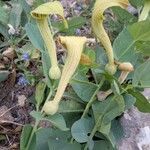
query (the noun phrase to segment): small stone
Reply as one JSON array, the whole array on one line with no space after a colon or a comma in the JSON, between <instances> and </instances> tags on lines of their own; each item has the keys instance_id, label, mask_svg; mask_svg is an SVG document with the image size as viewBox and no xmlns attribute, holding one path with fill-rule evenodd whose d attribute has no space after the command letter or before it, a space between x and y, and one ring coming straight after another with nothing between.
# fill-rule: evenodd
<instances>
[{"instance_id":1,"label":"small stone","mask_svg":"<svg viewBox=\"0 0 150 150\"><path fill-rule=\"evenodd\" d=\"M19 95L18 98L18 102L19 106L24 107L25 106L25 102L27 98L26 97L25 95Z\"/></svg>"}]
</instances>

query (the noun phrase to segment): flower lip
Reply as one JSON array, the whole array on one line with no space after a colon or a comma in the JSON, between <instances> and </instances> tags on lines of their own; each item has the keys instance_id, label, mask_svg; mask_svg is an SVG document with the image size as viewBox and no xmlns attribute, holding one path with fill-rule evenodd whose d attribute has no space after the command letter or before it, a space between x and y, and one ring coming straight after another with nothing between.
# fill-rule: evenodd
<instances>
[{"instance_id":1,"label":"flower lip","mask_svg":"<svg viewBox=\"0 0 150 150\"><path fill-rule=\"evenodd\" d=\"M63 8L60 2L59 1L56 1L52 2L48 2L41 5L36 8L35 10L31 11L31 16L32 14L34 18L34 14L47 15L52 14L50 13L56 14L60 14L58 13L63 14ZM60 8L61 5L61 10Z\"/></svg>"},{"instance_id":2,"label":"flower lip","mask_svg":"<svg viewBox=\"0 0 150 150\"><path fill-rule=\"evenodd\" d=\"M74 36L59 36L58 40L67 50L68 45L70 48L71 45L76 44L76 46L80 46L80 44L83 45L81 44L85 45L83 44L87 42L87 38L83 36L82 37L80 36L81 37L77 36L76 37Z\"/></svg>"},{"instance_id":3,"label":"flower lip","mask_svg":"<svg viewBox=\"0 0 150 150\"><path fill-rule=\"evenodd\" d=\"M111 0L113 1L107 0L103 0L99 1L95 1L97 2L95 3L95 7L97 7L94 11L94 13L96 13L98 18L98 16L101 18L102 21L104 18L103 14L105 10L109 8L109 7L118 6L122 8L127 8L129 4L129 1L127 0ZM97 13L97 11L99 11L98 15ZM99 7L96 6L97 5L99 5Z\"/></svg>"},{"instance_id":4,"label":"flower lip","mask_svg":"<svg viewBox=\"0 0 150 150\"><path fill-rule=\"evenodd\" d=\"M49 16L50 15L55 14L59 15L61 19L62 19L64 24L67 29L68 27L68 25L66 20L64 16L64 13L63 8L60 2L59 1L56 1L52 2L48 2L41 5L36 8L35 10L31 11L31 16L36 19L39 20L43 19Z\"/></svg>"}]
</instances>

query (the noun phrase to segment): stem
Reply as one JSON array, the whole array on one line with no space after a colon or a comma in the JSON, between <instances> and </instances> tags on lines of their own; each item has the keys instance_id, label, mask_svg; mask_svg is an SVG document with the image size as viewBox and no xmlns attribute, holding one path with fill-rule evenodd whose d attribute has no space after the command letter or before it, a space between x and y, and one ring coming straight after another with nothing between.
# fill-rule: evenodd
<instances>
[{"instance_id":1,"label":"stem","mask_svg":"<svg viewBox=\"0 0 150 150\"><path fill-rule=\"evenodd\" d=\"M38 125L40 121L41 120L36 120L35 124L32 131L29 139L26 147L25 150L29 150L30 145L32 141L34 135L37 129Z\"/></svg>"},{"instance_id":2,"label":"stem","mask_svg":"<svg viewBox=\"0 0 150 150\"><path fill-rule=\"evenodd\" d=\"M24 34L17 42L16 44L19 44L27 35L28 34Z\"/></svg>"},{"instance_id":3,"label":"stem","mask_svg":"<svg viewBox=\"0 0 150 150\"><path fill-rule=\"evenodd\" d=\"M104 116L99 116L99 118L98 118L96 123L89 137L89 140L93 140L92 139L97 131L98 128L101 128L102 123L103 119ZM125 89L119 94L121 95L127 90ZM88 146L86 143L84 150L87 150ZM114 95L112 99L113 100L118 96ZM104 115L106 113L107 109L105 109L104 111Z\"/></svg>"},{"instance_id":4,"label":"stem","mask_svg":"<svg viewBox=\"0 0 150 150\"><path fill-rule=\"evenodd\" d=\"M48 102L52 95L53 91L53 90L50 89L50 92L44 104L43 107L45 104L47 102ZM42 106L42 108L41 113L43 113L43 108Z\"/></svg>"},{"instance_id":5,"label":"stem","mask_svg":"<svg viewBox=\"0 0 150 150\"><path fill-rule=\"evenodd\" d=\"M87 114L91 106L95 100L95 97L98 92L102 86L105 80L105 77L103 76L98 86L98 87L94 93L90 100L86 106L86 107L81 117L82 118L84 118ZM70 142L73 143L74 138L72 137Z\"/></svg>"},{"instance_id":6,"label":"stem","mask_svg":"<svg viewBox=\"0 0 150 150\"><path fill-rule=\"evenodd\" d=\"M41 120L36 120L35 124L32 131L29 139L26 147L25 150L29 150L29 147L32 141L32 139L37 129L38 125L40 121ZM45 103L51 98L53 91L54 90L50 90L50 92L45 102ZM42 107L41 113L43 113L43 109ZM43 106L44 106L44 105L43 104Z\"/></svg>"},{"instance_id":7,"label":"stem","mask_svg":"<svg viewBox=\"0 0 150 150\"><path fill-rule=\"evenodd\" d=\"M104 116L99 116L99 118L98 118L96 123L89 137L89 140L93 140L92 139L97 131L98 128L101 128L102 122ZM86 143L84 150L87 150L88 146ZM114 95L112 99L113 100L117 97ZM107 109L105 109L104 112L105 115ZM121 94L122 94L122 93L121 92Z\"/></svg>"},{"instance_id":8,"label":"stem","mask_svg":"<svg viewBox=\"0 0 150 150\"><path fill-rule=\"evenodd\" d=\"M81 117L82 118L84 118L87 114L89 110L89 109L95 100L95 97L98 92L102 86L105 80L105 78L103 75L102 79L99 84L98 87L94 93L90 100L86 106L86 107Z\"/></svg>"},{"instance_id":9,"label":"stem","mask_svg":"<svg viewBox=\"0 0 150 150\"><path fill-rule=\"evenodd\" d=\"M96 132L98 127L101 126L101 121L102 123L101 119L102 121L102 117L99 117L91 133L89 137L89 140L93 140L92 139ZM84 150L87 150L88 146L87 142L84 148Z\"/></svg>"}]
</instances>

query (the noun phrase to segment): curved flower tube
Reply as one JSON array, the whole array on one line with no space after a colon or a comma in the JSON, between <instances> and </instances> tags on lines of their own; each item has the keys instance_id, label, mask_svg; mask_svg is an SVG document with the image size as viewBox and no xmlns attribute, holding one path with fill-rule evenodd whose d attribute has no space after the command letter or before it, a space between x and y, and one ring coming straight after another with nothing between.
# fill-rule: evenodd
<instances>
[{"instance_id":1,"label":"curved flower tube","mask_svg":"<svg viewBox=\"0 0 150 150\"><path fill-rule=\"evenodd\" d=\"M61 74L61 72L58 66L57 58L56 53L56 47L55 43L53 39L53 36L50 30L48 23L48 16L52 14L57 14L63 19L65 27L69 27L67 25L67 21L65 20L64 15L63 8L60 2L56 1L54 2L49 2L41 5L31 12L32 17L36 19L37 23L39 29L43 39L46 46L47 47L51 62L51 67L49 71L49 75L51 79L56 79L60 78Z\"/></svg>"},{"instance_id":2,"label":"curved flower tube","mask_svg":"<svg viewBox=\"0 0 150 150\"><path fill-rule=\"evenodd\" d=\"M92 15L92 27L95 34L98 39L103 45L106 51L106 53L108 57L108 62L106 66L105 65L105 69L108 73L113 74L116 72L117 67L114 62L114 57L113 50L110 39L109 38L103 26L103 22L104 18L103 14L106 9L113 6L118 6L122 8L126 8L128 5L128 0L97 0L95 3Z\"/></svg>"},{"instance_id":3,"label":"curved flower tube","mask_svg":"<svg viewBox=\"0 0 150 150\"><path fill-rule=\"evenodd\" d=\"M53 100L51 101L46 102L43 108L46 114L50 114L52 115L56 113L58 109L59 105L59 103L61 99L69 81L74 73L80 61L80 60L84 45L86 43L87 39L86 37L78 37L70 36L72 37L66 36L67 37L60 36L60 38L59 38L62 45L66 48L68 53L64 67L62 73L61 77L56 94Z\"/></svg>"}]
</instances>

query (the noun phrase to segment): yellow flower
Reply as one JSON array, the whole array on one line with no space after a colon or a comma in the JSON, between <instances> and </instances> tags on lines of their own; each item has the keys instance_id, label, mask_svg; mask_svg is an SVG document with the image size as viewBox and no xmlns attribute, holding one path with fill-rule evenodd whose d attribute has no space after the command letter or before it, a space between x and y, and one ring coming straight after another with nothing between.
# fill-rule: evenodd
<instances>
[{"instance_id":1,"label":"yellow flower","mask_svg":"<svg viewBox=\"0 0 150 150\"><path fill-rule=\"evenodd\" d=\"M64 23L65 26L68 27L67 24L67 22L64 17L64 13L63 8L60 2L56 1L52 2L49 2L41 5L31 12L32 17L36 19L37 23L39 29L43 39L46 46L47 47L51 62L51 67L49 71L49 74L50 78L55 79L56 79L60 78L61 74L60 70L58 66L57 58L56 53L56 47L54 39L53 41L53 36L49 27L48 23L48 19L49 15L53 14L57 14L58 15L63 19Z\"/></svg>"},{"instance_id":2,"label":"yellow flower","mask_svg":"<svg viewBox=\"0 0 150 150\"><path fill-rule=\"evenodd\" d=\"M45 104L43 110L44 110L46 114L50 114L52 115L56 113L58 109L59 105L59 103L61 99L69 81L74 73L80 61L81 56L84 46L85 42L86 44L87 38L85 37L76 37L72 36L70 37L68 36L64 37L62 36L59 38L61 43L67 50L67 56L65 64L63 69L62 74L58 87L56 94L53 100L46 103Z\"/></svg>"},{"instance_id":3,"label":"yellow flower","mask_svg":"<svg viewBox=\"0 0 150 150\"><path fill-rule=\"evenodd\" d=\"M106 51L106 53L108 57L108 63L105 67L105 69L108 73L113 74L116 72L116 68L117 68L115 64L114 63L114 57L113 50L110 39L109 38L103 26L103 22L104 18L103 14L106 9L113 6L118 6L122 8L126 8L128 5L128 0L97 0L95 3L92 15L92 27L95 34L98 39L103 45Z\"/></svg>"}]
</instances>

